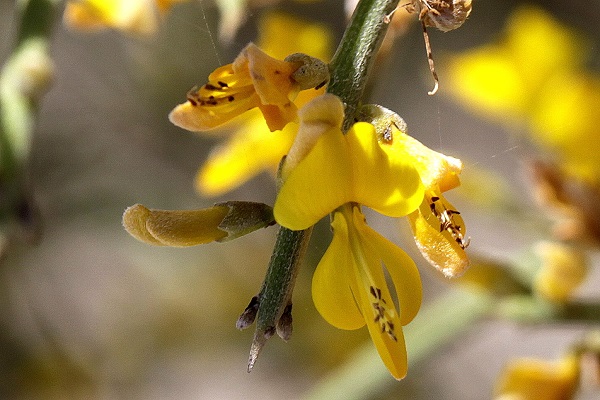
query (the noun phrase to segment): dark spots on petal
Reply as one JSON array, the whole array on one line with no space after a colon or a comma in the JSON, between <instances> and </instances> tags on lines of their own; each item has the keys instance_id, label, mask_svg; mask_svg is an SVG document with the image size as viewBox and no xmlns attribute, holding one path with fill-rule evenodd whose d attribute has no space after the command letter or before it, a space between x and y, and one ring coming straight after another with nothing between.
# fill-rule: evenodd
<instances>
[{"instance_id":1,"label":"dark spots on petal","mask_svg":"<svg viewBox=\"0 0 600 400\"><path fill-rule=\"evenodd\" d=\"M369 289L372 296L377 298L376 293L375 287L371 286L370 287Z\"/></svg>"},{"instance_id":2,"label":"dark spots on petal","mask_svg":"<svg viewBox=\"0 0 600 400\"><path fill-rule=\"evenodd\" d=\"M429 205L431 212L440 222L440 227L439 229L440 233L447 231L462 249L466 249L470 243L470 238L465 239L462 231L462 227L454 220L453 215L460 215L460 212L452 209L447 209L445 205L441 202L437 202L441 199L437 196L433 196Z\"/></svg>"},{"instance_id":3,"label":"dark spots on petal","mask_svg":"<svg viewBox=\"0 0 600 400\"><path fill-rule=\"evenodd\" d=\"M320 83L316 86L315 85L315 90L317 90L321 88L326 85L328 81L324 81Z\"/></svg>"},{"instance_id":4,"label":"dark spots on petal","mask_svg":"<svg viewBox=\"0 0 600 400\"><path fill-rule=\"evenodd\" d=\"M233 102L235 99L236 98L232 95L229 95L231 96L227 96L229 97L227 98L229 102Z\"/></svg>"}]
</instances>

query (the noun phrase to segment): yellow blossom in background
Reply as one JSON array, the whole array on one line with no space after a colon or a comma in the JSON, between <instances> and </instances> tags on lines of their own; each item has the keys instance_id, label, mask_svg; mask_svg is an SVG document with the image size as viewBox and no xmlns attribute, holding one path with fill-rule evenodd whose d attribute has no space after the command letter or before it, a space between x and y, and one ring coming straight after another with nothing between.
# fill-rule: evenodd
<instances>
[{"instance_id":1,"label":"yellow blossom in background","mask_svg":"<svg viewBox=\"0 0 600 400\"><path fill-rule=\"evenodd\" d=\"M225 141L214 148L196 176L196 187L199 193L208 196L217 196L235 188L263 171L267 171L274 174L281 159L289 150L297 131L297 123L293 122L286 125L282 130L273 132L269 128L262 114L256 110L251 110L233 122L233 132L223 130L211 131L211 134L222 135ZM308 22L281 12L271 12L264 15L259 22L259 31L258 46L273 57L281 59L295 52L305 53L323 60L328 60L332 53L333 39L331 32L323 25ZM300 108L312 98L324 93L324 88L301 91L294 102ZM294 36L288 33L295 32Z\"/></svg>"},{"instance_id":2,"label":"yellow blossom in background","mask_svg":"<svg viewBox=\"0 0 600 400\"><path fill-rule=\"evenodd\" d=\"M527 128L532 140L546 151L550 152L561 165L561 170L580 180L596 185L600 183L600 142L596 139L600 118L600 75L583 69L590 47L586 40L539 8L521 7L508 19L503 38L497 43L487 45L453 56L450 64L449 79L453 95L472 110L501 123L518 124Z\"/></svg>"},{"instance_id":3,"label":"yellow blossom in background","mask_svg":"<svg viewBox=\"0 0 600 400\"><path fill-rule=\"evenodd\" d=\"M560 162L562 171L586 183L597 187L600 183L600 142L597 138L600 120L600 74L582 72L564 76L557 76L551 79L540 94L537 107L532 113L530 119L531 134L534 141L555 154Z\"/></svg>"},{"instance_id":4,"label":"yellow blossom in background","mask_svg":"<svg viewBox=\"0 0 600 400\"><path fill-rule=\"evenodd\" d=\"M587 276L588 266L587 258L582 250L573 247L565 244L550 242L539 242L535 248L535 252L542 261L542 265L540 270L536 276L534 282L534 288L537 293L547 300L555 302L564 302L569 299L572 293L577 289Z\"/></svg>"},{"instance_id":5,"label":"yellow blossom in background","mask_svg":"<svg viewBox=\"0 0 600 400\"><path fill-rule=\"evenodd\" d=\"M333 212L332 221L333 239L315 271L312 289L314 304L326 321L341 329L358 329L366 324L372 339L383 362L394 377L401 380L407 373L407 356L401 327L412 321L420 306L422 293L419 274L413 261L398 247L368 227L360 205L367 206L385 215L398 217L406 215L416 209L423 198L423 187L417 171L407 155L394 149L395 140L379 143L375 126L365 122L357 122L347 134L342 134L341 126L344 115L343 103L336 96L325 94L313 100L300 110L300 129L280 172L283 180L274 208L276 222L292 230L306 229L328 214ZM384 267L390 276L399 302L395 303L385 278Z\"/></svg>"},{"instance_id":6,"label":"yellow blossom in background","mask_svg":"<svg viewBox=\"0 0 600 400\"><path fill-rule=\"evenodd\" d=\"M522 7L517 9L507 22L504 35L500 41L454 55L449 61L449 88L453 95L472 109L487 117L493 118L501 122L512 122L516 119L526 117L536 106L540 92L553 76L566 74L579 69L583 63L585 53L582 41L576 34L553 19L550 15L538 8Z\"/></svg>"},{"instance_id":7,"label":"yellow blossom in background","mask_svg":"<svg viewBox=\"0 0 600 400\"><path fill-rule=\"evenodd\" d=\"M556 362L551 362L535 359L526 358L514 360L506 366L497 384L494 400L566 400L573 399L579 382L579 358L575 355L569 355Z\"/></svg>"},{"instance_id":8,"label":"yellow blossom in background","mask_svg":"<svg viewBox=\"0 0 600 400\"><path fill-rule=\"evenodd\" d=\"M186 0L81 0L77 1L68 1L65 7L63 18L66 25L74 29L83 30L95 30L107 28L112 28L132 33L145 35L154 33L157 29L161 17L169 10L172 5Z\"/></svg>"}]
</instances>

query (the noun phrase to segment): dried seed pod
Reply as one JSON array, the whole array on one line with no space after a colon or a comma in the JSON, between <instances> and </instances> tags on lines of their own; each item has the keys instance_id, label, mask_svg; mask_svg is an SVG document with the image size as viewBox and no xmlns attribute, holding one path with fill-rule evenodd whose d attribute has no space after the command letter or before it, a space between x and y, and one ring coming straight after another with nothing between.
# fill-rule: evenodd
<instances>
[{"instance_id":1,"label":"dried seed pod","mask_svg":"<svg viewBox=\"0 0 600 400\"><path fill-rule=\"evenodd\" d=\"M409 12L418 11L420 20L428 27L435 27L440 30L445 32L459 28L466 20L472 9L471 0L414 0L406 7Z\"/></svg>"},{"instance_id":2,"label":"dried seed pod","mask_svg":"<svg viewBox=\"0 0 600 400\"><path fill-rule=\"evenodd\" d=\"M456 29L462 25L466 20L470 13L472 8L471 4L472 0L413 0L404 7L409 12L419 12L419 20L421 20L429 65L435 83L434 88L427 94L432 95L437 92L439 84L439 80L436 73L429 39L426 27L435 27L444 32Z\"/></svg>"}]
</instances>

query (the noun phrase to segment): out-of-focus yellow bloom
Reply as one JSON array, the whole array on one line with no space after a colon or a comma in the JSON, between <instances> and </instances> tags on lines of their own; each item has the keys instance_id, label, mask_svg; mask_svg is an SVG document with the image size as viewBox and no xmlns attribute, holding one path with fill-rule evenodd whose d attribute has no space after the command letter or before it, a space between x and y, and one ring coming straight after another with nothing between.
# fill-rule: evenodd
<instances>
[{"instance_id":1,"label":"out-of-focus yellow bloom","mask_svg":"<svg viewBox=\"0 0 600 400\"><path fill-rule=\"evenodd\" d=\"M65 24L72 28L82 30L96 30L106 28L112 28L132 33L145 35L154 33L157 29L159 20L169 9L173 4L187 0L75 0L67 2L63 16Z\"/></svg>"},{"instance_id":2,"label":"out-of-focus yellow bloom","mask_svg":"<svg viewBox=\"0 0 600 400\"><path fill-rule=\"evenodd\" d=\"M568 245L554 242L541 242L535 247L536 254L542 259L542 266L534 281L534 288L538 294L550 301L557 302L563 302L567 300L575 289L582 283L587 275L588 267L587 259L583 251L579 250Z\"/></svg>"},{"instance_id":3,"label":"out-of-focus yellow bloom","mask_svg":"<svg viewBox=\"0 0 600 400\"><path fill-rule=\"evenodd\" d=\"M504 36L499 43L483 46L452 57L449 69L449 79L452 93L474 110L502 122L511 121L528 115L536 106L540 92L552 77L577 70L583 62L584 48L579 37L553 19L550 15L538 8L521 7L509 18Z\"/></svg>"},{"instance_id":4,"label":"out-of-focus yellow bloom","mask_svg":"<svg viewBox=\"0 0 600 400\"><path fill-rule=\"evenodd\" d=\"M600 75L584 71L584 66L590 47L587 41L555 20L550 15L538 8L524 7L517 10L508 21L505 35L499 43L484 46L453 57L449 75L453 94L472 109L499 122L519 123L528 128L534 142L554 154L563 171L576 178L595 185L600 184L600 142L596 140L597 128L600 124Z\"/></svg>"},{"instance_id":5,"label":"out-of-focus yellow bloom","mask_svg":"<svg viewBox=\"0 0 600 400\"><path fill-rule=\"evenodd\" d=\"M292 230L307 229L332 211L333 240L314 273L312 293L316 308L329 323L341 329L358 329L366 324L372 339L384 363L394 377L401 380L407 373L407 356L401 327L409 323L417 313L421 302L421 282L415 264L401 249L369 228L361 211L361 205L365 205L385 215L397 217L404 216L416 209L424 196L421 180L409 157L394 148L397 142L391 136L387 142L379 142L375 126L365 122L357 122L345 136L341 130L345 108L338 97L325 93L301 108L299 132L281 168L282 184L274 208L277 222ZM398 299L398 310L388 287L382 266L389 273Z\"/></svg>"},{"instance_id":6,"label":"out-of-focus yellow bloom","mask_svg":"<svg viewBox=\"0 0 600 400\"><path fill-rule=\"evenodd\" d=\"M221 242L231 240L263 227L273 224L272 209L264 204L248 202L225 202L206 209L188 210L157 210L149 209L142 205L137 204L126 209L123 215L123 226L132 236L141 241L150 244L160 246L185 247L208 243L215 241Z\"/></svg>"},{"instance_id":7,"label":"out-of-focus yellow bloom","mask_svg":"<svg viewBox=\"0 0 600 400\"><path fill-rule=\"evenodd\" d=\"M568 400L573 398L578 386L580 366L578 356L571 354L556 362L551 362L535 359L526 358L514 360L506 366L498 383L495 392L495 400Z\"/></svg>"},{"instance_id":8,"label":"out-of-focus yellow bloom","mask_svg":"<svg viewBox=\"0 0 600 400\"><path fill-rule=\"evenodd\" d=\"M576 74L556 76L550 80L540 93L536 109L531 114L530 119L532 136L535 142L548 149L556 155L563 171L569 175L592 185L600 186L600 142L597 138L600 119L600 75L581 72Z\"/></svg>"}]
</instances>

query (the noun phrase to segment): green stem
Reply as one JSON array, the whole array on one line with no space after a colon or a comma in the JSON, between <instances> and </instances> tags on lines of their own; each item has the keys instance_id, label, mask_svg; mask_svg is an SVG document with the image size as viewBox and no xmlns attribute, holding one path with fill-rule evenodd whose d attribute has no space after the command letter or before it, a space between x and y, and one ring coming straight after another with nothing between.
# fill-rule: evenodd
<instances>
[{"instance_id":1,"label":"green stem","mask_svg":"<svg viewBox=\"0 0 600 400\"><path fill-rule=\"evenodd\" d=\"M358 5L331 64L331 78L327 92L337 95L346 105L344 125L344 131L348 129L353 122L365 88L369 70L374 61L374 57L387 31L385 19L395 8L399 0L361 0ZM281 326L282 316L291 305L291 299L295 277L311 236L312 228L304 231L291 231L281 226L278 234L273 253L261 291L257 297L253 300L238 321L238 327L246 327L256 314L257 325L250 353L248 369L251 370L260 351L269 337L273 335L276 327ZM291 314L286 316L289 320L287 328L291 334ZM278 330L279 335L286 339L289 335Z\"/></svg>"},{"instance_id":2,"label":"green stem","mask_svg":"<svg viewBox=\"0 0 600 400\"><path fill-rule=\"evenodd\" d=\"M31 141L34 128L38 100L45 91L51 79L52 65L49 55L49 43L56 10L60 2L56 0L32 0L17 2L20 25L14 50L0 72L0 236L5 233L9 237L15 233L15 227L19 227L28 239L33 240L37 236L35 220L35 210L30 199L27 171Z\"/></svg>"},{"instance_id":3,"label":"green stem","mask_svg":"<svg viewBox=\"0 0 600 400\"><path fill-rule=\"evenodd\" d=\"M347 131L353 122L357 109L361 103L370 70L375 60L375 56L387 31L388 24L384 20L396 7L399 0L363 0L357 5L350 24L345 33L331 63L331 77L327 91L340 97L346 106L343 132Z\"/></svg>"}]
</instances>

